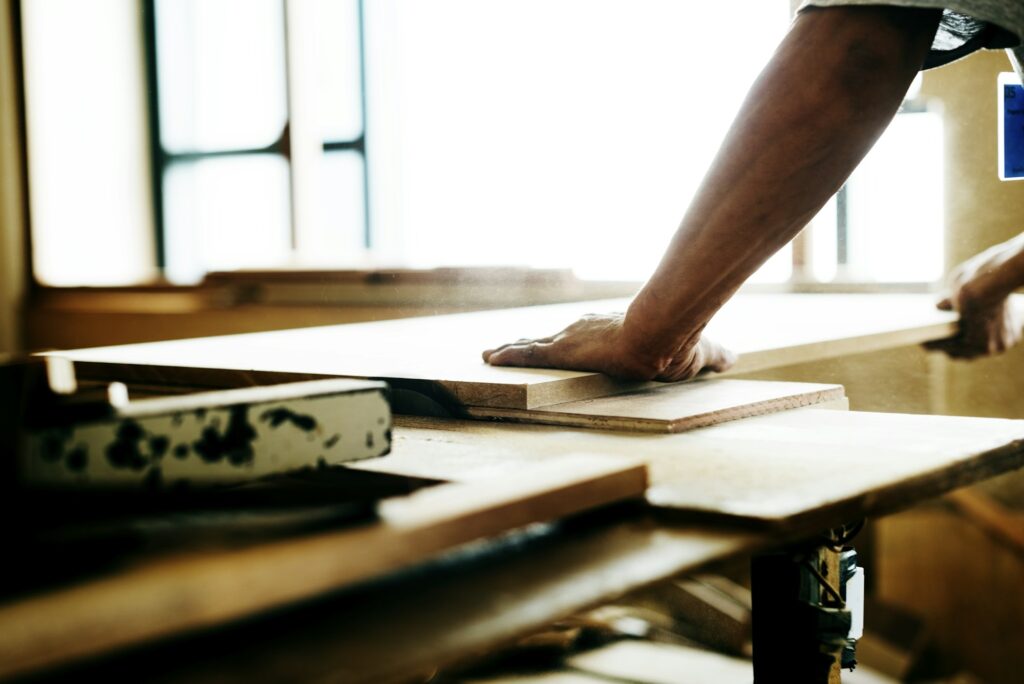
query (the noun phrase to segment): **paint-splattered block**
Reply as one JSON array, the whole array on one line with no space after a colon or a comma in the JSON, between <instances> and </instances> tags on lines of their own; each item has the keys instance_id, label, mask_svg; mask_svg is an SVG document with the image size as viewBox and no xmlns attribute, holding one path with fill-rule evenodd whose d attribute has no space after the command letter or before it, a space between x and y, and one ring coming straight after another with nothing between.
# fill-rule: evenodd
<instances>
[{"instance_id":1,"label":"paint-splattered block","mask_svg":"<svg viewBox=\"0 0 1024 684\"><path fill-rule=\"evenodd\" d=\"M135 401L116 409L113 415L96 420L48 428L31 433L21 457L21 473L24 483L31 486L161 487L236 482L304 468L326 466L383 455L390 451L391 415L386 385L379 382L333 379Z\"/></svg>"}]
</instances>

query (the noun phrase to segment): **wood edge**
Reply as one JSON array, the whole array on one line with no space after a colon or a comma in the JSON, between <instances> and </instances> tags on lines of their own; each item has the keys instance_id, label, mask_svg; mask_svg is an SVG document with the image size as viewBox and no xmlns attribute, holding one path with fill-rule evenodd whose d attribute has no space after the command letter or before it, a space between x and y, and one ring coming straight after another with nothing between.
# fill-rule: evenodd
<instances>
[{"instance_id":1,"label":"wood edge","mask_svg":"<svg viewBox=\"0 0 1024 684\"><path fill-rule=\"evenodd\" d=\"M904 479L888 487L887 491L857 494L826 504L827 511L821 507L788 515L766 516L701 508L689 508L651 499L652 490L661 489L657 484L648 490L647 501L658 516L685 523L707 523L731 525L754 532L765 533L797 533L823 529L829 526L870 516L883 516L908 508L925 499L936 497L979 481L989 474L996 474L1024 466L1024 439L1018 439L1008 444L988 450L948 467ZM921 494L907 502L903 489L917 486Z\"/></svg>"},{"instance_id":2,"label":"wood edge","mask_svg":"<svg viewBox=\"0 0 1024 684\"><path fill-rule=\"evenodd\" d=\"M0 677L10 677L147 642L239 619L410 567L443 552L484 537L634 497L641 498L648 484L646 465L634 462L597 470L565 487L552 489L528 501L505 502L481 512L515 516L511 525L504 516L502 524L467 526L465 519L451 518L439 523L449 530L458 527L459 537L451 543L441 534L426 535L431 544L410 556L407 544L393 544L404 551L354 568L338 557L338 545L352 545L354 535L364 544L374 543L374 537L398 536L400 542L423 537L423 526L387 527L387 523L347 529L295 540L287 540L215 554L201 553L178 559L171 558L122 573L0 607ZM188 600L188 594L201 586L207 592L226 583L246 586L246 592L224 592L234 601L211 609L208 604ZM88 613L93 629L81 630L82 622L73 625L62 622L54 633L51 620L40 620L38 615L66 615ZM582 489L587 495L582 505L566 508L566 491ZM305 586L283 586L280 579L306 576ZM124 583L132 604L132 618L125 621ZM319 565L327 566L311 579L309 571ZM143 615L137 609L149 600L150 604ZM168 597L165 584L171 584L176 589ZM531 476L524 471L523 479L528 483ZM38 627L25 631L34 621ZM162 622L153 617L166 616Z\"/></svg>"},{"instance_id":3,"label":"wood edge","mask_svg":"<svg viewBox=\"0 0 1024 684\"><path fill-rule=\"evenodd\" d=\"M779 413L794 409L812 407L816 405L838 401L846 398L844 386L838 385L833 387L803 394L798 394L747 404L741 407L736 407L670 422L667 430L672 433L678 433L698 428L729 422L740 419Z\"/></svg>"},{"instance_id":4,"label":"wood edge","mask_svg":"<svg viewBox=\"0 0 1024 684\"><path fill-rule=\"evenodd\" d=\"M687 417L682 419L670 420L646 418L626 418L614 416L586 416L541 409L523 409L471 406L465 407L465 413L475 419L490 419L507 422L644 433L673 434L735 420L838 401L846 398L845 389L840 384L806 393L786 396ZM786 405L775 408L780 401ZM726 418L718 420L724 414Z\"/></svg>"},{"instance_id":5,"label":"wood edge","mask_svg":"<svg viewBox=\"0 0 1024 684\"><path fill-rule=\"evenodd\" d=\"M850 355L868 353L906 346L915 345L952 336L956 333L956 321L932 324L835 340L821 341L739 355L738 363L722 373L718 377L729 377Z\"/></svg>"},{"instance_id":6,"label":"wood edge","mask_svg":"<svg viewBox=\"0 0 1024 684\"><path fill-rule=\"evenodd\" d=\"M599 373L586 372L575 377L524 385L526 395L525 404L517 406L491 406L497 408L514 408L524 410L534 410L568 402L607 397L650 387L656 387L664 384L651 381L633 381L621 380Z\"/></svg>"}]
</instances>

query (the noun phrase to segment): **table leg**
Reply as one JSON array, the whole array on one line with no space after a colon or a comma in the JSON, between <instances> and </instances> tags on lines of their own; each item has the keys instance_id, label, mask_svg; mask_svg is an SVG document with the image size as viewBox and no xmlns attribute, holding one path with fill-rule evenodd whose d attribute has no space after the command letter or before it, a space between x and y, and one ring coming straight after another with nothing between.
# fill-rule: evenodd
<instances>
[{"instance_id":1,"label":"table leg","mask_svg":"<svg viewBox=\"0 0 1024 684\"><path fill-rule=\"evenodd\" d=\"M851 613L846 609L840 572L842 552L830 545L818 545L789 551L756 556L752 562L752 624L754 675L755 684L771 684L777 682L798 682L806 684L839 684L843 650L851 624Z\"/></svg>"}]
</instances>

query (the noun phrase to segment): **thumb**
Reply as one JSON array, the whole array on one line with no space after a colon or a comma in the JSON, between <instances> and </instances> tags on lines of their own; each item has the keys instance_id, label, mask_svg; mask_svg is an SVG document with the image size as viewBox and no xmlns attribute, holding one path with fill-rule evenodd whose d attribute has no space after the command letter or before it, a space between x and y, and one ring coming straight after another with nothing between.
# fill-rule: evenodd
<instances>
[{"instance_id":1,"label":"thumb","mask_svg":"<svg viewBox=\"0 0 1024 684\"><path fill-rule=\"evenodd\" d=\"M702 338L701 343L703 350L705 362L704 367L715 372L723 372L733 366L736 362L738 357L735 353L713 341Z\"/></svg>"},{"instance_id":2,"label":"thumb","mask_svg":"<svg viewBox=\"0 0 1024 684\"><path fill-rule=\"evenodd\" d=\"M936 304L937 308L944 311L951 311L954 309L951 297L945 297Z\"/></svg>"}]
</instances>

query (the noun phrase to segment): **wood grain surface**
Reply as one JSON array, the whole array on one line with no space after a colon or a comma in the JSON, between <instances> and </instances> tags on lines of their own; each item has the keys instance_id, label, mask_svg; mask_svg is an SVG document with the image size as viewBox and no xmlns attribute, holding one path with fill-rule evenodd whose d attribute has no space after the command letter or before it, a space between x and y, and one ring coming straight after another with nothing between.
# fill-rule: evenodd
<instances>
[{"instance_id":1,"label":"wood grain surface","mask_svg":"<svg viewBox=\"0 0 1024 684\"><path fill-rule=\"evenodd\" d=\"M1024 461L1024 421L1015 420L801 409L737 421L677 434L628 433L531 425L499 425L476 422L405 418L397 419L392 454L381 458L352 464L353 468L446 480L470 480L514 475L521 467L573 451L584 451L647 461L652 482L646 498L654 505L694 519L722 519L778 529L810 529L900 508L971 482L1021 467Z\"/></svg>"},{"instance_id":2,"label":"wood grain surface","mask_svg":"<svg viewBox=\"0 0 1024 684\"><path fill-rule=\"evenodd\" d=\"M491 418L506 421L589 428L643 432L675 433L748 417L819 404L845 401L845 393L841 385L721 379L701 379L685 383L669 384L598 398L565 403L534 409L510 409L483 407L467 407L466 412L473 418Z\"/></svg>"},{"instance_id":3,"label":"wood grain surface","mask_svg":"<svg viewBox=\"0 0 1024 684\"><path fill-rule=\"evenodd\" d=\"M0 605L0 677L218 623L278 607L417 564L466 543L538 522L547 521L621 500L641 497L647 485L646 468L641 464L594 455L575 455L520 470L517 476L465 484L446 484L380 503L380 520L366 525L238 549L185 553L152 561L76 585Z\"/></svg>"},{"instance_id":4,"label":"wood grain surface","mask_svg":"<svg viewBox=\"0 0 1024 684\"><path fill-rule=\"evenodd\" d=\"M310 377L345 376L431 383L435 390L456 405L526 409L609 395L644 387L643 383L617 381L595 373L542 369L497 368L486 365L481 358L482 351L519 338L549 336L588 312L625 311L628 299L588 302L237 335L59 352L87 368L123 380L177 380L187 376L192 382L212 386ZM740 354L734 373L918 343L954 334L956 314L936 310L932 295L739 295L729 302L709 325L706 333Z\"/></svg>"}]
</instances>

